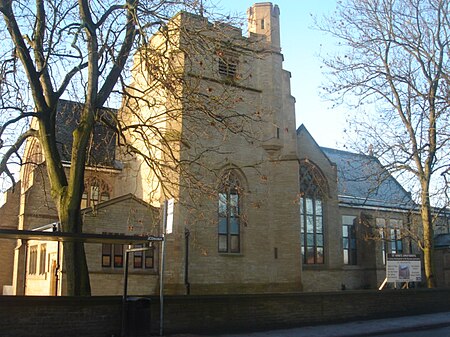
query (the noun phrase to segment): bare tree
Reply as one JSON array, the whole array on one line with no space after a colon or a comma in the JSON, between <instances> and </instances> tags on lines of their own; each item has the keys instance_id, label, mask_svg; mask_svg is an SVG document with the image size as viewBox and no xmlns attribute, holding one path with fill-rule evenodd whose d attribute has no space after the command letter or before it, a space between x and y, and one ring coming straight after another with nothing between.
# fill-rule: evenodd
<instances>
[{"instance_id":1,"label":"bare tree","mask_svg":"<svg viewBox=\"0 0 450 337\"><path fill-rule=\"evenodd\" d=\"M109 139L118 143L120 160L140 158L138 162L146 165L155 189L167 195L173 194L174 177L179 173L184 178L175 180L182 188L193 187L207 189L198 170L191 169L205 164L200 158L207 157L210 152L221 152L220 143L209 138L214 130L226 138L228 134L239 135L245 139L260 138L244 121L259 121L261 116L245 116L234 106L240 103L235 86L226 85L247 74L236 72L231 61L220 54L222 49L248 51L248 47L243 41L240 30L228 25L210 25L204 16L208 12L200 1L140 1L136 0L110 1L52 1L36 0L34 6L28 2L0 0L0 8L4 24L0 29L4 43L1 47L0 78L0 119L0 174L15 183L14 164L25 165L22 156L24 144L32 138L38 140L50 184L50 191L64 232L82 233L82 222L80 210L86 166L102 164L92 159L96 128L102 127L110 130ZM89 277L83 243L63 243L68 295L90 295ZM227 81L212 80L210 86L203 86L202 74L211 63L205 55L221 59L226 72L230 73ZM63 150L58 139L62 120L73 120L66 132L71 143ZM77 101L76 109L64 109L63 98ZM121 110L105 109L104 105L121 101ZM180 127L181 113L183 129L190 128L189 137L183 136ZM189 150L189 156L180 156L180 146ZM194 18L190 25L183 21L183 17ZM187 15L182 10L187 10L199 15ZM217 34L222 34L228 38L220 40ZM177 12L181 21L173 19ZM131 54L136 55L132 63Z\"/></svg>"},{"instance_id":2,"label":"bare tree","mask_svg":"<svg viewBox=\"0 0 450 337\"><path fill-rule=\"evenodd\" d=\"M127 155L140 156L151 169L150 180L154 181L155 196L150 196L151 200L158 200L158 193L174 196L174 191L183 188L215 195L217 182L208 184L205 174L215 176L215 170L223 166L223 157L234 152L234 148L225 145L229 142L250 142L265 137L256 125L263 120L257 113L249 114L244 111L254 111L254 101L244 101L241 86L251 83L251 67L248 58L257 56L255 51L248 49L249 43L247 39L243 38L241 30L228 24L217 24L213 26L202 17L184 13L167 25L136 53L132 72L132 81L125 86L124 100L120 114L121 129L119 143L124 144L123 150ZM217 70L216 64L222 64L224 68L221 75ZM252 48L257 48L259 40L255 40ZM240 62L239 71L234 62ZM214 158L220 158L218 162L214 162ZM251 167L259 163L251 163Z\"/></svg>"},{"instance_id":3,"label":"bare tree","mask_svg":"<svg viewBox=\"0 0 450 337\"><path fill-rule=\"evenodd\" d=\"M379 157L390 172L400 176L412 190L417 192L422 224L422 237L419 244L423 251L425 272L428 287L434 287L432 199L443 184L437 179L449 163L448 111L449 65L449 36L450 32L449 17L449 0L348 0L339 1L336 14L319 24L319 28L335 37L339 43L338 54L329 57L324 61L330 70L330 82L323 88L337 102L345 101L357 109L352 118L357 147L365 151L372 145L374 155Z\"/></svg>"}]
</instances>

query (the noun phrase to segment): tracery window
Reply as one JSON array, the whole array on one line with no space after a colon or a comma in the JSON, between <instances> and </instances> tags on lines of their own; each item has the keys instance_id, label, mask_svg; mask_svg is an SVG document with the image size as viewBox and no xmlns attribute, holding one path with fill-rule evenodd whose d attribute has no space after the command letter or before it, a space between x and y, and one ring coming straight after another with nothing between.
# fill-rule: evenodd
<instances>
[{"instance_id":1,"label":"tracery window","mask_svg":"<svg viewBox=\"0 0 450 337\"><path fill-rule=\"evenodd\" d=\"M219 219L218 228L218 251L224 253L239 253L240 251L241 232L240 228L241 200L242 189L238 178L233 171L228 171L223 177L218 196L218 215Z\"/></svg>"},{"instance_id":2,"label":"tracery window","mask_svg":"<svg viewBox=\"0 0 450 337\"><path fill-rule=\"evenodd\" d=\"M81 202L81 209L94 206L102 202L106 201L110 199L111 192L111 188L107 183L100 179L96 178L89 178L85 184Z\"/></svg>"},{"instance_id":3,"label":"tracery window","mask_svg":"<svg viewBox=\"0 0 450 337\"><path fill-rule=\"evenodd\" d=\"M301 234L301 251L304 264L324 264L324 221L323 200L326 194L326 183L319 169L308 161L303 161L300 166L300 212Z\"/></svg>"},{"instance_id":4,"label":"tracery window","mask_svg":"<svg viewBox=\"0 0 450 337\"><path fill-rule=\"evenodd\" d=\"M43 155L41 147L37 139L33 138L30 142L29 148L27 152L26 151L26 156L24 160L23 172L22 177L22 187L24 191L28 190L32 186L34 178L34 172L36 167L43 162Z\"/></svg>"}]
</instances>

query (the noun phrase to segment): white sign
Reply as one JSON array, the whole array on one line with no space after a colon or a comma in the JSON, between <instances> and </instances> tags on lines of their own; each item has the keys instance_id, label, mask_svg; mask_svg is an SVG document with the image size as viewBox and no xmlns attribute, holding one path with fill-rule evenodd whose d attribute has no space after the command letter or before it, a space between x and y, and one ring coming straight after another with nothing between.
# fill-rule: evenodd
<instances>
[{"instance_id":1,"label":"white sign","mask_svg":"<svg viewBox=\"0 0 450 337\"><path fill-rule=\"evenodd\" d=\"M422 279L421 264L421 260L419 255L415 254L388 254L386 266L386 272L387 282L420 282Z\"/></svg>"},{"instance_id":2,"label":"white sign","mask_svg":"<svg viewBox=\"0 0 450 337\"><path fill-rule=\"evenodd\" d=\"M174 198L167 200L167 212L166 225L166 229L165 233L167 234L171 234L173 230L173 222L174 204Z\"/></svg>"}]
</instances>

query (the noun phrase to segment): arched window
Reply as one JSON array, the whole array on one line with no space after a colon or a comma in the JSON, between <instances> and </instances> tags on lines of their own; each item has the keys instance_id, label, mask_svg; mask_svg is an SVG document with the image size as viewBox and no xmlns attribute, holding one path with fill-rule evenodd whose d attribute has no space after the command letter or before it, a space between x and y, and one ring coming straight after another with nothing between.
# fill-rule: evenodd
<instances>
[{"instance_id":1,"label":"arched window","mask_svg":"<svg viewBox=\"0 0 450 337\"><path fill-rule=\"evenodd\" d=\"M324 264L324 225L323 200L326 195L327 186L324 177L318 168L308 161L303 161L300 165L300 212L301 234L301 249L304 264Z\"/></svg>"},{"instance_id":2,"label":"arched window","mask_svg":"<svg viewBox=\"0 0 450 337\"><path fill-rule=\"evenodd\" d=\"M110 199L111 192L111 188L107 183L100 179L96 178L87 179L85 184L81 202L81 209L94 206L102 202L106 201Z\"/></svg>"},{"instance_id":3,"label":"arched window","mask_svg":"<svg viewBox=\"0 0 450 337\"><path fill-rule=\"evenodd\" d=\"M24 192L33 185L34 181L34 171L36 167L43 162L43 156L41 146L36 138L32 138L27 145L27 149L24 155L25 156L24 161L22 180L22 188Z\"/></svg>"},{"instance_id":4,"label":"arched window","mask_svg":"<svg viewBox=\"0 0 450 337\"><path fill-rule=\"evenodd\" d=\"M218 201L218 215L219 219L218 228L218 251L222 253L240 253L240 239L241 235L240 230L241 199L242 191L241 185L238 178L234 172L230 170L223 176L221 185L219 190Z\"/></svg>"}]
</instances>

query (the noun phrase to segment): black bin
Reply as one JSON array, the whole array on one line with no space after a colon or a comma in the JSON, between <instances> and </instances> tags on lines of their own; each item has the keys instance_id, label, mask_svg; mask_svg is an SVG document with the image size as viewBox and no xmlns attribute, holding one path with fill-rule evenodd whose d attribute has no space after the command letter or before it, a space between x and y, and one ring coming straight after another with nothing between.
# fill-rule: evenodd
<instances>
[{"instance_id":1,"label":"black bin","mask_svg":"<svg viewBox=\"0 0 450 337\"><path fill-rule=\"evenodd\" d=\"M143 337L150 336L151 324L151 315L150 304L151 300L149 298L141 297L128 297L126 302L127 312L127 320L126 325L127 337Z\"/></svg>"}]
</instances>

